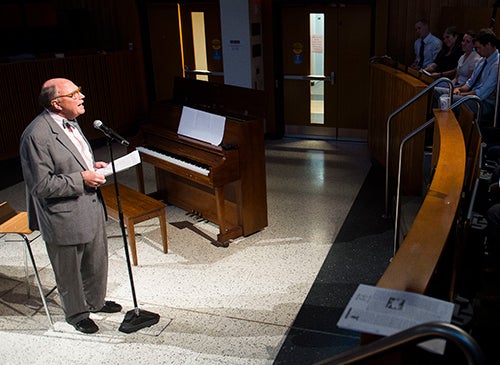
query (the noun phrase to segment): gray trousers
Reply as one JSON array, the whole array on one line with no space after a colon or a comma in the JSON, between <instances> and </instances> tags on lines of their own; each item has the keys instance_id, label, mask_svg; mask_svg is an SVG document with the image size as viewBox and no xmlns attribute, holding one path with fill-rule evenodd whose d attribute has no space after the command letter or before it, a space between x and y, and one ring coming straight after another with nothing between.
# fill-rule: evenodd
<instances>
[{"instance_id":1,"label":"gray trousers","mask_svg":"<svg viewBox=\"0 0 500 365\"><path fill-rule=\"evenodd\" d=\"M75 245L59 245L52 243L46 243L47 251L54 271L57 287L67 322L73 325L82 320L89 317L89 310L98 310L104 305L107 288L108 262L108 248L103 209L97 209L100 213L94 218L99 220L98 229L92 241Z\"/></svg>"}]
</instances>

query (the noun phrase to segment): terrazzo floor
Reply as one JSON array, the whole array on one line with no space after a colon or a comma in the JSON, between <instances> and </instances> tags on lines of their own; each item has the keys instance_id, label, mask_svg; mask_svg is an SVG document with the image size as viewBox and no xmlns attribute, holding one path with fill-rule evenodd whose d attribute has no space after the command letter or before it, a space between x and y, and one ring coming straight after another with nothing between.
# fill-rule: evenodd
<instances>
[{"instance_id":1,"label":"terrazzo floor","mask_svg":"<svg viewBox=\"0 0 500 365\"><path fill-rule=\"evenodd\" d=\"M123 312L109 315L92 315L101 330L95 335L81 334L65 323L57 292L52 293L48 299L54 325L50 327L35 284L31 276L31 297L27 299L24 278L23 243L0 241L0 349L2 364L167 364L272 364L280 349L319 271L370 168L368 148L365 143L336 141L284 139L266 142L267 195L269 226L255 234L235 240L226 248L212 246L210 239L215 239L218 229L213 224L197 220L174 206L167 206L169 253L163 254L158 221L154 219L136 225L138 264L131 269L139 308L160 314L160 323L146 329L129 334L118 331L125 312L134 308L121 231L118 222L109 219L107 226L109 241L109 258L108 299L117 301L124 306ZM44 287L48 289L54 286L53 275L42 240L37 238L32 245ZM0 201L8 200L17 210L25 210L23 182L0 191ZM136 188L135 173L131 170L117 174L120 183ZM153 168L145 163L146 192L155 191ZM107 160L107 148L95 150L97 159ZM123 149L115 145L115 158L124 155Z\"/></svg>"}]
</instances>

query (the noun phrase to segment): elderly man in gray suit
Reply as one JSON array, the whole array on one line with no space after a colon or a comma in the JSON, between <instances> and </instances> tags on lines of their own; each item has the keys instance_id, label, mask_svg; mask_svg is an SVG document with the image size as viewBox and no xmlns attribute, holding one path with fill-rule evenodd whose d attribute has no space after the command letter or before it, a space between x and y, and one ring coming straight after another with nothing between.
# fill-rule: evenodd
<instances>
[{"instance_id":1,"label":"elderly man in gray suit","mask_svg":"<svg viewBox=\"0 0 500 365\"><path fill-rule=\"evenodd\" d=\"M27 190L27 202L30 228L40 230L53 268L60 297L66 320L80 332L93 333L98 331L98 327L89 316L90 312L104 312L111 313L121 311L121 306L114 302L105 300L107 288L108 260L107 236L105 230L105 209L99 191L99 186L106 182L105 177L94 170L106 166L105 161L94 162L92 151L75 119L85 113L84 98L80 88L71 81L63 78L47 80L42 87L38 100L45 109L28 126L22 134L20 145L20 152L23 174Z\"/></svg>"}]
</instances>

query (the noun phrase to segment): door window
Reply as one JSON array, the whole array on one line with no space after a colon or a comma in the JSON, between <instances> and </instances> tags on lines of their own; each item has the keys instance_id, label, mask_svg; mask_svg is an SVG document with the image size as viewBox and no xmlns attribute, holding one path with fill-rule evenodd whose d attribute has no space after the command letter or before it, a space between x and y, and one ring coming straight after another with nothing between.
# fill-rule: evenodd
<instances>
[{"instance_id":1,"label":"door window","mask_svg":"<svg viewBox=\"0 0 500 365\"><path fill-rule=\"evenodd\" d=\"M325 17L324 13L310 13L310 56L311 60L310 65L310 74L314 76L324 76L324 21ZM311 80L310 85L310 120L311 124L324 124L324 80Z\"/></svg>"},{"instance_id":2,"label":"door window","mask_svg":"<svg viewBox=\"0 0 500 365\"><path fill-rule=\"evenodd\" d=\"M204 12L192 12L191 15L193 40L194 52L195 70L208 70L206 44ZM195 79L206 81L208 81L208 75L203 75L197 74Z\"/></svg>"}]
</instances>

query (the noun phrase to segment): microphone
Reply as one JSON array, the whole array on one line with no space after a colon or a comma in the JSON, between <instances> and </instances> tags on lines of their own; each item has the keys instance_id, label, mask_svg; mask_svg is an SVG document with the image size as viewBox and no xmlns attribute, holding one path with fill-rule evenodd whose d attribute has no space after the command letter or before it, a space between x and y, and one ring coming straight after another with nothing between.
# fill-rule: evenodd
<instances>
[{"instance_id":1,"label":"microphone","mask_svg":"<svg viewBox=\"0 0 500 365\"><path fill-rule=\"evenodd\" d=\"M129 146L129 142L122 137L113 130L110 128L106 126L99 120L95 120L93 124L94 128L101 130L105 135L114 140L125 146Z\"/></svg>"}]
</instances>

